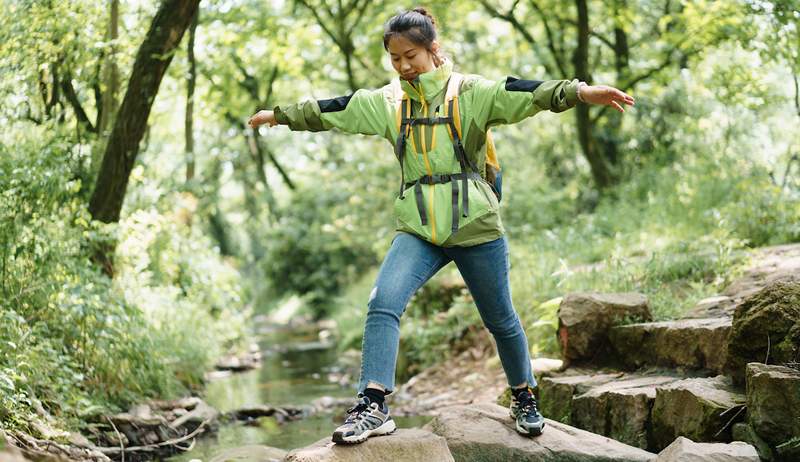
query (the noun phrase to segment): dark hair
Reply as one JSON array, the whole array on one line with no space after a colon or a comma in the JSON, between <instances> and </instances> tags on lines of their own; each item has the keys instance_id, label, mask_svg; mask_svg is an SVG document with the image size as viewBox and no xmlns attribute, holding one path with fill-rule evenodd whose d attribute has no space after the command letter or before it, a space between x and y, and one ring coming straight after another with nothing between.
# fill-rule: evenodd
<instances>
[{"instance_id":1,"label":"dark hair","mask_svg":"<svg viewBox=\"0 0 800 462\"><path fill-rule=\"evenodd\" d=\"M393 16L385 25L383 39L384 47L388 52L388 44L391 38L398 35L402 35L416 45L423 46L430 51L433 41L437 38L437 34L434 17L423 7L416 7Z\"/></svg>"}]
</instances>

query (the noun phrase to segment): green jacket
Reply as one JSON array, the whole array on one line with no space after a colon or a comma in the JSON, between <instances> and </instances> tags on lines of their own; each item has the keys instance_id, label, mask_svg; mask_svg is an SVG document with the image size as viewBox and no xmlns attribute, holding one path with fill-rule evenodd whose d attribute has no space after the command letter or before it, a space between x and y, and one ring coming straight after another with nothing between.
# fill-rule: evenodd
<instances>
[{"instance_id":1,"label":"green jacket","mask_svg":"<svg viewBox=\"0 0 800 462\"><path fill-rule=\"evenodd\" d=\"M465 75L459 88L458 107L461 123L461 138L468 157L485 179L486 133L490 127L518 122L543 110L562 112L576 105L578 79L538 81L516 79L512 77L499 81L488 80L478 75ZM413 186L407 189L403 197L396 198L394 207L398 230L412 233L434 244L446 247L476 245L496 239L504 234L497 198L487 182L471 179L469 183L469 213L466 218L459 214L457 232L451 232L452 192L450 183L426 184L422 189L428 220L424 226L417 211ZM397 80L381 88L373 90L360 89L351 95L325 100L312 100L274 108L277 123L288 125L291 130L321 131L335 128L345 132L381 136L394 145L399 133ZM461 169L446 125L414 125L407 140L404 161L405 182L412 182L425 175L458 173ZM420 75L414 84L400 79L400 86L411 100L412 117L433 117L441 114L448 80L454 70L449 59L436 69Z\"/></svg>"}]
</instances>

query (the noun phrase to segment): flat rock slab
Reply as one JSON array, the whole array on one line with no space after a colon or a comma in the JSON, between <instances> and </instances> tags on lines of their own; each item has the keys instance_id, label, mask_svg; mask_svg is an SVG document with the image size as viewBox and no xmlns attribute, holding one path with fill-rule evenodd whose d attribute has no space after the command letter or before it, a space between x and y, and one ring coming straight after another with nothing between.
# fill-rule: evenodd
<instances>
[{"instance_id":1,"label":"flat rock slab","mask_svg":"<svg viewBox=\"0 0 800 462\"><path fill-rule=\"evenodd\" d=\"M652 413L653 437L654 447L660 449L665 448L681 435L699 442L731 442L731 427L733 423L743 420L744 414L745 395L734 388L730 378L723 376L708 378L691 378L658 387Z\"/></svg>"},{"instance_id":2,"label":"flat rock slab","mask_svg":"<svg viewBox=\"0 0 800 462\"><path fill-rule=\"evenodd\" d=\"M445 439L428 431L417 428L400 429L389 435L370 437L363 443L350 445L333 443L330 437L326 437L307 447L293 450L285 457L284 462L418 462L426 461L447 462L455 462Z\"/></svg>"},{"instance_id":3,"label":"flat rock slab","mask_svg":"<svg viewBox=\"0 0 800 462\"><path fill-rule=\"evenodd\" d=\"M491 403L482 403L468 406L453 406L441 410L440 414L423 427L445 438L456 461L504 462L510 461L521 462L545 461L549 462L620 461L649 461L655 459L656 455L635 447L629 446L609 438L594 434L548 419L543 434L536 437L528 437L518 434L510 417L508 409Z\"/></svg>"},{"instance_id":4,"label":"flat rock slab","mask_svg":"<svg viewBox=\"0 0 800 462\"><path fill-rule=\"evenodd\" d=\"M628 368L635 369L645 366L668 367L676 367L690 369L706 369L719 374L723 371L727 354L728 338L732 323L731 318L724 317L720 318L690 319L671 321L633 324L611 328L609 335L613 348Z\"/></svg>"},{"instance_id":5,"label":"flat rock slab","mask_svg":"<svg viewBox=\"0 0 800 462\"><path fill-rule=\"evenodd\" d=\"M729 444L719 443L696 443L684 437L679 437L659 454L655 462L760 462L760 459L754 447L744 442L734 442Z\"/></svg>"}]
</instances>

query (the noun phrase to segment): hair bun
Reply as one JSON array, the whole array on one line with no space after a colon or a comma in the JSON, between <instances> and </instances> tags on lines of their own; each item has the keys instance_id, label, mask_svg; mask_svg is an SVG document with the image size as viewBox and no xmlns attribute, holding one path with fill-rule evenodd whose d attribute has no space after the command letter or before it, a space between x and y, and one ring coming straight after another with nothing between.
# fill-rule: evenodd
<instances>
[{"instance_id":1,"label":"hair bun","mask_svg":"<svg viewBox=\"0 0 800 462\"><path fill-rule=\"evenodd\" d=\"M424 16L429 18L432 24L434 25L436 24L435 19L431 14L425 7L419 6L414 8L411 11L418 13Z\"/></svg>"}]
</instances>

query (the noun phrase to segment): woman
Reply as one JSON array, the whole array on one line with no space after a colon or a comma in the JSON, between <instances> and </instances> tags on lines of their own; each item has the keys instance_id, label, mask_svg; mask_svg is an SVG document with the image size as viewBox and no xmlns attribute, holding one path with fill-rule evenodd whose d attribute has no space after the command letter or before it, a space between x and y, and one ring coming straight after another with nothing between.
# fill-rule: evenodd
<instances>
[{"instance_id":1,"label":"woman","mask_svg":"<svg viewBox=\"0 0 800 462\"><path fill-rule=\"evenodd\" d=\"M334 128L347 132L382 136L392 143L401 166L401 187L395 206L398 231L382 264L369 300L362 349L361 377L358 386L358 403L348 410L345 422L333 432L334 443L361 443L371 436L391 433L396 429L384 397L393 391L399 336L399 321L411 296L443 266L454 260L468 287L486 327L492 333L512 393L511 416L519 433L526 435L540 435L545 424L531 390L536 384L531 369L527 339L511 300L507 241L499 213L499 198L491 165L492 146L489 127L519 121L544 109L559 113L579 103L609 105L624 113L623 105L634 105L633 97L609 86L590 86L577 80L530 81L511 78L495 82L476 75L455 74L451 61L441 54L433 17L422 7L393 16L385 25L384 45L400 78L377 90L359 90L349 96L301 103L258 112L249 119L250 126L285 124L293 130L321 131Z\"/></svg>"}]
</instances>

